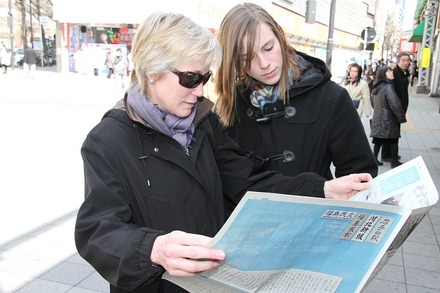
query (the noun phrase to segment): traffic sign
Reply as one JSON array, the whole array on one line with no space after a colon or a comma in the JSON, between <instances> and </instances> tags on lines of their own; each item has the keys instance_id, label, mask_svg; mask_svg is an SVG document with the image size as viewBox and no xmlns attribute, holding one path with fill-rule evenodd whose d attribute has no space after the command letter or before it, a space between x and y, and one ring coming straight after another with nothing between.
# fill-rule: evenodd
<instances>
[{"instance_id":1,"label":"traffic sign","mask_svg":"<svg viewBox=\"0 0 440 293\"><path fill-rule=\"evenodd\" d=\"M366 37L366 41L368 42L370 42L375 38L376 34L376 31L371 27L366 27L362 30L361 35L361 37L364 41Z\"/></svg>"},{"instance_id":2,"label":"traffic sign","mask_svg":"<svg viewBox=\"0 0 440 293\"><path fill-rule=\"evenodd\" d=\"M46 16L40 16L40 24L43 25L47 24L48 22L48 17Z\"/></svg>"}]
</instances>

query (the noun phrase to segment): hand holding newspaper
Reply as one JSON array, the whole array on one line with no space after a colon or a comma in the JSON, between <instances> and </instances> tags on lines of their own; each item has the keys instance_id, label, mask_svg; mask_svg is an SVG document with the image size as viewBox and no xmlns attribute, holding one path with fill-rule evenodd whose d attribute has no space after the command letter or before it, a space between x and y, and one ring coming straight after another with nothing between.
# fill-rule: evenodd
<instances>
[{"instance_id":1,"label":"hand holding newspaper","mask_svg":"<svg viewBox=\"0 0 440 293\"><path fill-rule=\"evenodd\" d=\"M373 179L368 190L360 192L348 201L323 199L257 192L247 192L228 220L213 240L212 246L226 251L227 259L218 269L205 272L190 278L177 278L165 273L163 278L173 282L191 292L359 292L369 283L396 251L438 200L438 193L421 156L412 160Z\"/></svg>"}]
</instances>

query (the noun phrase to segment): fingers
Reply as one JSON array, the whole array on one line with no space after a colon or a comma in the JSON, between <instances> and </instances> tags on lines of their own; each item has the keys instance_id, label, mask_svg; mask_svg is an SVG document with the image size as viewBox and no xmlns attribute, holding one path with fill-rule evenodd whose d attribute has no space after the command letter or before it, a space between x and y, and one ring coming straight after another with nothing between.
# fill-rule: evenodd
<instances>
[{"instance_id":1,"label":"fingers","mask_svg":"<svg viewBox=\"0 0 440 293\"><path fill-rule=\"evenodd\" d=\"M369 182L373 179L371 175L372 174L366 173L358 173L360 174L356 174L348 175L353 177L353 181L356 182Z\"/></svg>"},{"instance_id":2,"label":"fingers","mask_svg":"<svg viewBox=\"0 0 440 293\"><path fill-rule=\"evenodd\" d=\"M171 259L168 266L167 270L172 276L176 276L183 277L193 276L198 273L218 267L220 265L220 261L208 260L204 260L182 259Z\"/></svg>"},{"instance_id":3,"label":"fingers","mask_svg":"<svg viewBox=\"0 0 440 293\"><path fill-rule=\"evenodd\" d=\"M326 198L337 199L348 199L350 198L359 191L365 190L369 188L371 179L373 179L371 175L367 173L362 173L358 174L352 174L324 182L324 193Z\"/></svg>"},{"instance_id":4,"label":"fingers","mask_svg":"<svg viewBox=\"0 0 440 293\"><path fill-rule=\"evenodd\" d=\"M224 251L220 250L214 249L210 247L209 243L212 239L212 238L201 235L182 232L183 231L174 231L168 234L168 238L169 248L168 252L170 256L181 257L198 260L203 259L223 260L225 257Z\"/></svg>"},{"instance_id":5,"label":"fingers","mask_svg":"<svg viewBox=\"0 0 440 293\"><path fill-rule=\"evenodd\" d=\"M221 250L210 248L209 245L211 238L205 236L187 233L179 231L173 231L171 233L157 237L151 253L151 261L160 265L166 269L171 275L178 276L191 276L199 272L211 269L217 267L220 261L225 259L225 253Z\"/></svg>"},{"instance_id":6,"label":"fingers","mask_svg":"<svg viewBox=\"0 0 440 293\"><path fill-rule=\"evenodd\" d=\"M370 185L370 181L373 179L371 175L367 173L363 173L359 174L353 174L348 176L352 176L352 180L353 184L352 185L352 189L355 191L360 191L368 189Z\"/></svg>"}]
</instances>

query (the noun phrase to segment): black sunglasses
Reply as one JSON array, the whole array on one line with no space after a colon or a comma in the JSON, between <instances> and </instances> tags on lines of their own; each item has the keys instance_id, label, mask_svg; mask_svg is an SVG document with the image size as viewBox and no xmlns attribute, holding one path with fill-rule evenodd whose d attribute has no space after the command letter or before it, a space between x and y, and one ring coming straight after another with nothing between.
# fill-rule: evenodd
<instances>
[{"instance_id":1,"label":"black sunglasses","mask_svg":"<svg viewBox=\"0 0 440 293\"><path fill-rule=\"evenodd\" d=\"M198 86L202 81L204 86L208 81L212 73L211 71L207 72L205 75L198 73L187 71L182 72L177 70L178 69L174 69L170 71L172 72L178 76L180 85L187 88L194 88Z\"/></svg>"}]
</instances>

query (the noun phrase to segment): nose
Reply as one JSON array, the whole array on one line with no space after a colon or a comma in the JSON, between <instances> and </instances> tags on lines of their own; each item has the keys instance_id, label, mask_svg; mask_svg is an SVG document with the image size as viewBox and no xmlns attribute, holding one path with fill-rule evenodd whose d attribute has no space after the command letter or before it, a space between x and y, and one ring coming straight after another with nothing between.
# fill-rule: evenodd
<instances>
[{"instance_id":1,"label":"nose","mask_svg":"<svg viewBox=\"0 0 440 293\"><path fill-rule=\"evenodd\" d=\"M194 89L193 87L192 93L198 97L201 96L203 96L204 91L204 87L203 82L201 83L197 86Z\"/></svg>"},{"instance_id":2,"label":"nose","mask_svg":"<svg viewBox=\"0 0 440 293\"><path fill-rule=\"evenodd\" d=\"M270 64L270 61L266 58L262 55L264 54L259 54L256 56L259 67L263 69L267 68Z\"/></svg>"}]
</instances>

